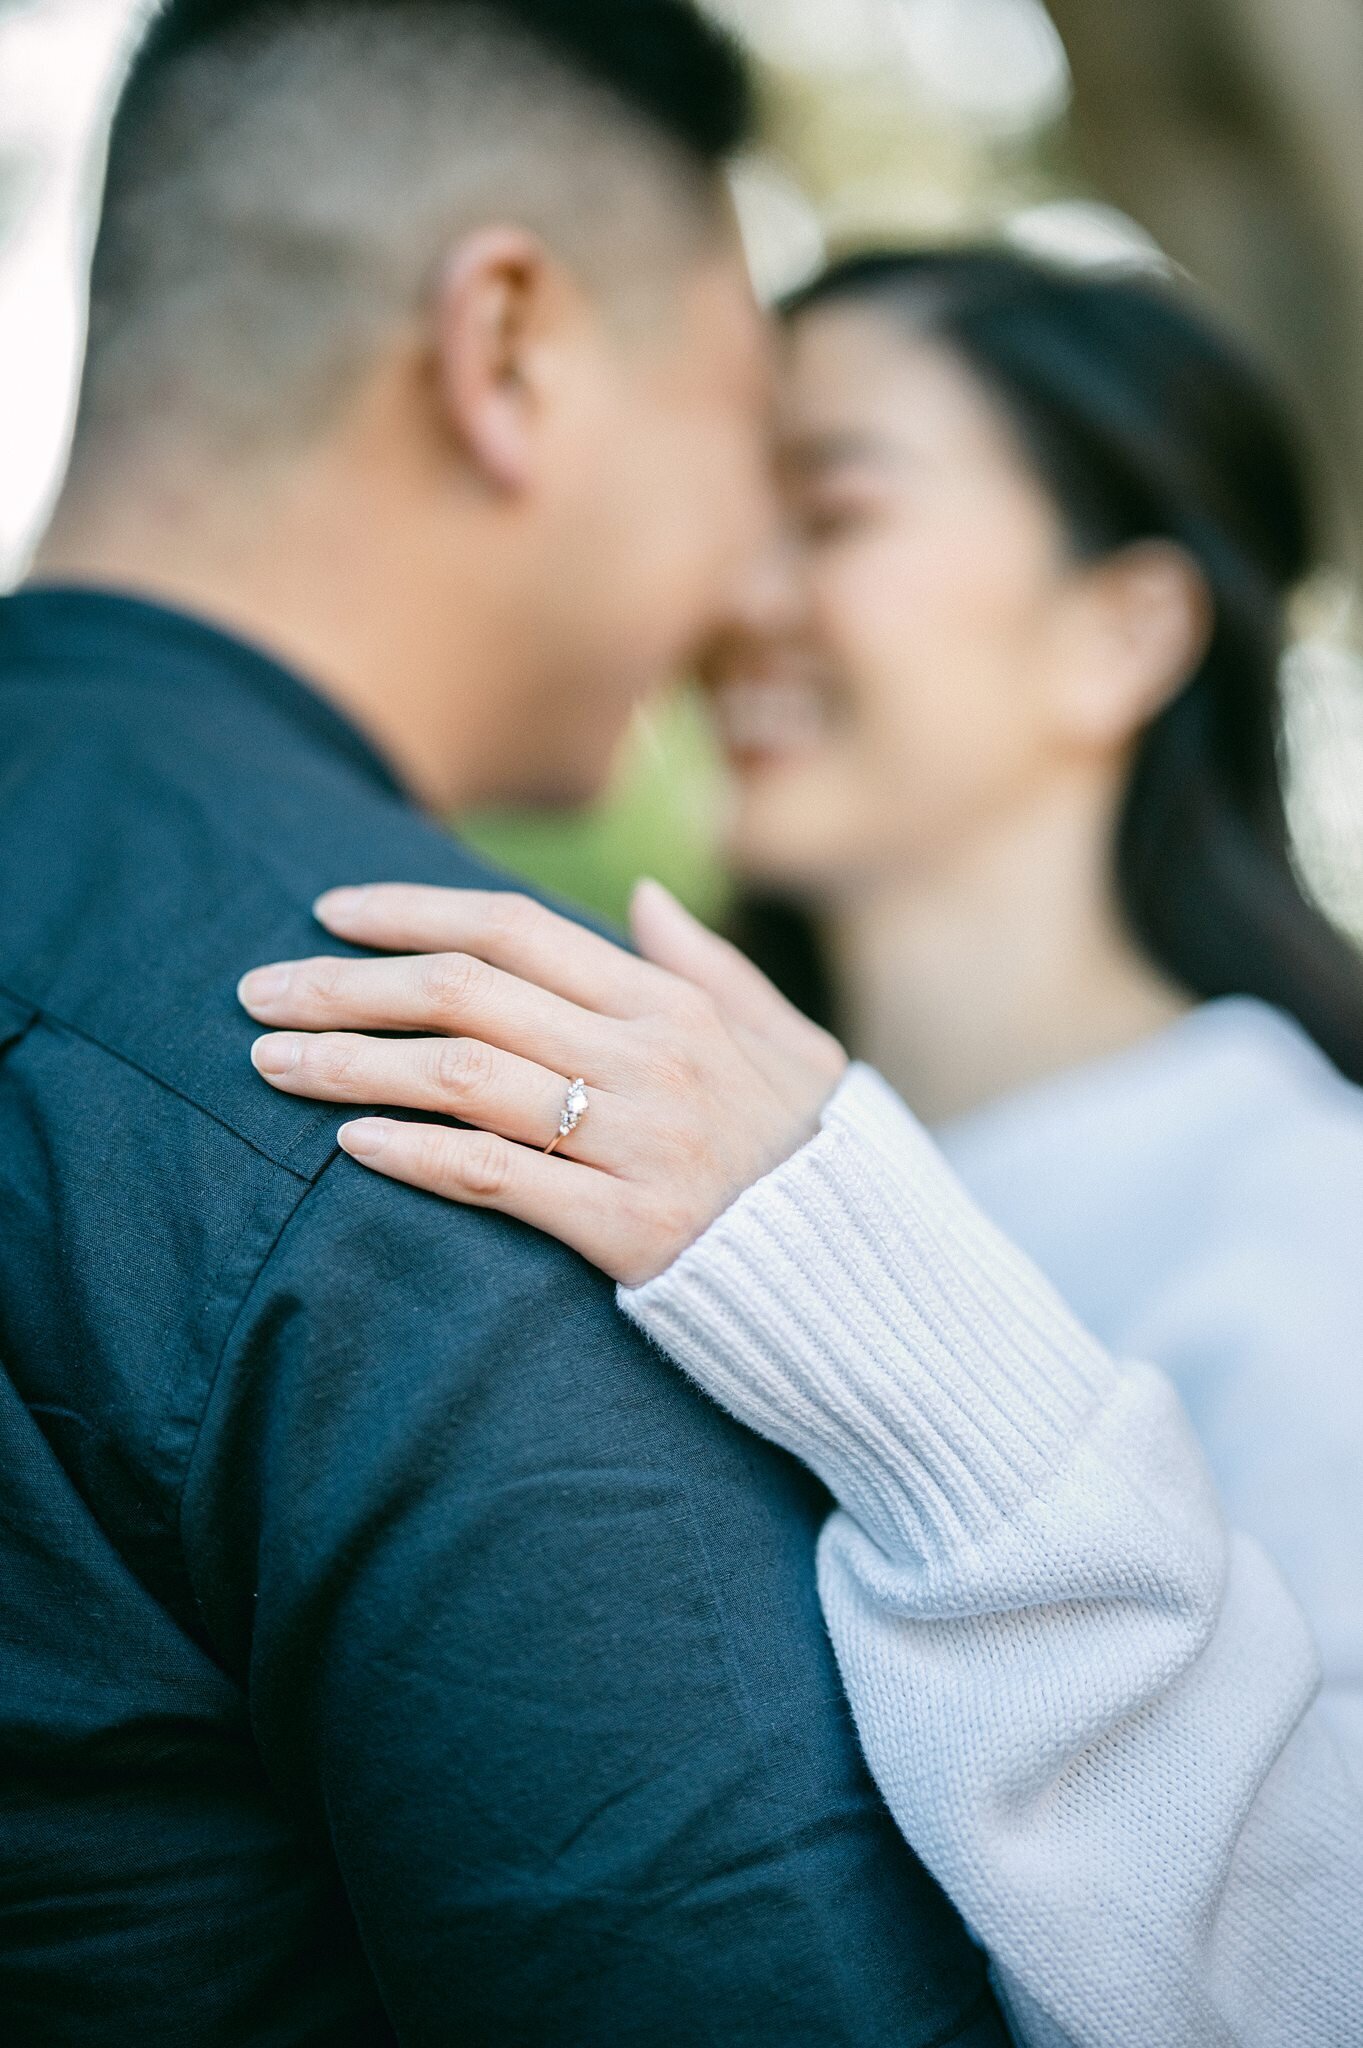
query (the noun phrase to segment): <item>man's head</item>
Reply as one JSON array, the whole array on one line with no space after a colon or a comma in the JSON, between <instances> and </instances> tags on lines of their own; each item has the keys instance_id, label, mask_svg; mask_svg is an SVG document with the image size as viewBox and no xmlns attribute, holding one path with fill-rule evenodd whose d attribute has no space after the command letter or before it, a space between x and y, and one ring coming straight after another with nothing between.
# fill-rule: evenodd
<instances>
[{"instance_id":1,"label":"man's head","mask_svg":"<svg viewBox=\"0 0 1363 2048\"><path fill-rule=\"evenodd\" d=\"M486 703L460 702L458 742L473 756L497 755L509 729L518 754L479 770L470 793L578 794L597 778L634 696L702 634L764 518L763 442L766 354L722 180L723 160L745 137L750 111L744 67L728 43L680 0L170 0L136 62L115 123L92 288L91 337L69 496L81 505L116 494L121 518L157 501L224 551L298 546L317 574L313 536L338 567L330 640L312 634L321 661L395 659L437 675L447 645L452 680L475 649L486 673ZM310 636L280 617L281 639L306 654ZM297 605L280 568L280 612Z\"/></svg>"}]
</instances>

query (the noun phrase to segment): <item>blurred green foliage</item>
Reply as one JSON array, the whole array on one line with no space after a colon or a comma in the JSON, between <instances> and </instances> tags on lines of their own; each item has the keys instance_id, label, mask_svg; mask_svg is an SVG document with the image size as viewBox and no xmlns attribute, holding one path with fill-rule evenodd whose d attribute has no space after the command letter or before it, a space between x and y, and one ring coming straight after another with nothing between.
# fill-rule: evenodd
<instances>
[{"instance_id":1,"label":"blurred green foliage","mask_svg":"<svg viewBox=\"0 0 1363 2048\"><path fill-rule=\"evenodd\" d=\"M702 705L692 690L677 690L638 716L605 796L596 804L568 815L523 810L488 813L460 820L460 836L492 861L613 923L624 924L631 888L645 874L662 881L709 923L723 920L730 888L716 849L723 776Z\"/></svg>"}]
</instances>

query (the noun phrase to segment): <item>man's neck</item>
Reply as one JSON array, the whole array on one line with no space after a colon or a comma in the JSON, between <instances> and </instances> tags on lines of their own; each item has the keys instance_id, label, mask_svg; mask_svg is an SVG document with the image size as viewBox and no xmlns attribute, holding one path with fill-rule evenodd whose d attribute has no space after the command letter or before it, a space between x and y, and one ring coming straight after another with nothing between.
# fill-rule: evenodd
<instances>
[{"instance_id":1,"label":"man's neck","mask_svg":"<svg viewBox=\"0 0 1363 2048\"><path fill-rule=\"evenodd\" d=\"M846 995L850 1037L858 1054L880 1068L928 1123L939 1124L1067 1067L1120 1050L1170 1024L1189 1002L1144 958L1124 930L1107 881L1112 824L1110 803L1073 790L1048 807L1010 822L932 875L895 878L843 908L833 922L834 945Z\"/></svg>"},{"instance_id":2,"label":"man's neck","mask_svg":"<svg viewBox=\"0 0 1363 2048\"><path fill-rule=\"evenodd\" d=\"M382 556L382 539L355 536L353 502L330 513L317 493L293 517L285 504L249 532L247 523L205 512L201 485L190 491L162 479L153 490L143 480L111 510L106 492L92 503L73 493L64 501L33 566L38 579L122 589L191 613L258 646L295 671L363 731L419 802L445 813L481 797L489 718L498 694L487 687L494 650L482 646L476 601L457 611L462 626L456 646L403 598L403 579Z\"/></svg>"}]
</instances>

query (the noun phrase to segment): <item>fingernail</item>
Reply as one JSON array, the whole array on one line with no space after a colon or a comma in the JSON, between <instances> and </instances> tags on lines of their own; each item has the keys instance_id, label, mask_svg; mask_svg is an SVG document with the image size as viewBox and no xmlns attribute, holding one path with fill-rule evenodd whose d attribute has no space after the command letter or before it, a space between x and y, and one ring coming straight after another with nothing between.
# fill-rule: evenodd
<instances>
[{"instance_id":1,"label":"fingernail","mask_svg":"<svg viewBox=\"0 0 1363 2048\"><path fill-rule=\"evenodd\" d=\"M238 985L238 997L245 1008L259 1007L281 999L287 991L291 976L291 966L285 963L265 967L252 971L243 977Z\"/></svg>"},{"instance_id":2,"label":"fingernail","mask_svg":"<svg viewBox=\"0 0 1363 2048\"><path fill-rule=\"evenodd\" d=\"M269 1038L258 1038L251 1048L251 1063L258 1074L290 1074L303 1056L303 1033L296 1031L271 1031Z\"/></svg>"},{"instance_id":3,"label":"fingernail","mask_svg":"<svg viewBox=\"0 0 1363 2048\"><path fill-rule=\"evenodd\" d=\"M354 1157L369 1161L380 1153L388 1141L389 1127L383 1119L365 1118L342 1126L337 1135L341 1147Z\"/></svg>"},{"instance_id":4,"label":"fingernail","mask_svg":"<svg viewBox=\"0 0 1363 2048\"><path fill-rule=\"evenodd\" d=\"M314 914L322 923L335 923L357 915L368 892L363 887L340 887L323 892L312 905Z\"/></svg>"}]
</instances>

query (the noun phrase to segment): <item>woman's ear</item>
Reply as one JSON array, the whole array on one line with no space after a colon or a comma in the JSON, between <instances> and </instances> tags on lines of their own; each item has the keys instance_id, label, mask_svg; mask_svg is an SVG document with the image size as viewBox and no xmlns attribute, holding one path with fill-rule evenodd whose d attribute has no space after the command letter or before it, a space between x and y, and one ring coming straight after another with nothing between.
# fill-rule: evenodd
<instances>
[{"instance_id":1,"label":"woman's ear","mask_svg":"<svg viewBox=\"0 0 1363 2048\"><path fill-rule=\"evenodd\" d=\"M567 279L544 245L532 234L510 227L488 227L466 237L451 254L438 281L434 309L438 399L450 430L482 479L496 491L518 494L527 489L534 476L536 433L549 380L548 366L555 326L566 312Z\"/></svg>"},{"instance_id":2,"label":"woman's ear","mask_svg":"<svg viewBox=\"0 0 1363 2048\"><path fill-rule=\"evenodd\" d=\"M1192 556L1176 543L1154 540L1134 543L1082 570L1083 651L1067 677L1062 715L1069 739L1082 745L1101 748L1124 747L1176 696L1202 664L1214 627L1214 605L1205 577Z\"/></svg>"}]
</instances>

